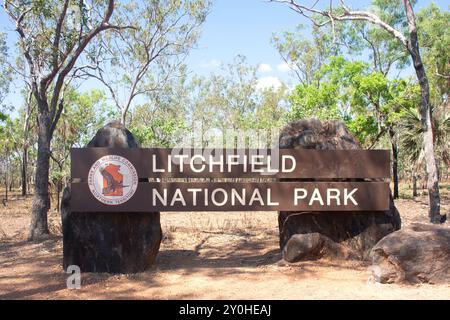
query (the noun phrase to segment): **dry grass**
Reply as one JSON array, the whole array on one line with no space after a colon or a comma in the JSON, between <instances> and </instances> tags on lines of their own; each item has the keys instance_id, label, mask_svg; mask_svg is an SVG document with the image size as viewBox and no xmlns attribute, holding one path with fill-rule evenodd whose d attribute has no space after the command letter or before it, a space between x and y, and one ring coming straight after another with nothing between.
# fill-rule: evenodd
<instances>
[{"instance_id":1,"label":"dry grass","mask_svg":"<svg viewBox=\"0 0 450 320\"><path fill-rule=\"evenodd\" d=\"M280 263L281 255L278 245L277 212L161 212L161 221L164 237L156 265L143 273L131 275L83 274L81 290L72 291L66 288L66 275L62 269L62 247L60 215L54 209L49 212L49 226L52 236L45 241L35 243L26 241L30 219L31 197L24 199L14 193L6 207L0 208L0 298L31 299L41 298L48 299L126 299L130 298L145 299L186 299L387 299L450 299L450 285L378 285L368 282L369 274L367 263L348 261L337 262L324 260L289 264ZM427 223L427 197L422 195L414 199L410 198L396 200L396 205L400 212L404 226L414 222ZM442 189L442 210L450 215L450 191L446 184ZM400 189L406 194L410 191L405 184Z\"/></svg>"}]
</instances>

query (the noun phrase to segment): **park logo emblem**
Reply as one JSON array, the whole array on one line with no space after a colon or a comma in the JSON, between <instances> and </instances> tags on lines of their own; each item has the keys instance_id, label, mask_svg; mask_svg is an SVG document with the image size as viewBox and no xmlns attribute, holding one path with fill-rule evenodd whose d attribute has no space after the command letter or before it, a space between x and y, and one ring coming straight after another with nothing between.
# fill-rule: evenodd
<instances>
[{"instance_id":1,"label":"park logo emblem","mask_svg":"<svg viewBox=\"0 0 450 320\"><path fill-rule=\"evenodd\" d=\"M134 194L138 185L138 176L135 168L130 161L123 157L116 155L109 155L101 158L96 161L89 170L88 179L89 188L93 196L103 204L112 205L119 205L128 201Z\"/></svg>"}]
</instances>

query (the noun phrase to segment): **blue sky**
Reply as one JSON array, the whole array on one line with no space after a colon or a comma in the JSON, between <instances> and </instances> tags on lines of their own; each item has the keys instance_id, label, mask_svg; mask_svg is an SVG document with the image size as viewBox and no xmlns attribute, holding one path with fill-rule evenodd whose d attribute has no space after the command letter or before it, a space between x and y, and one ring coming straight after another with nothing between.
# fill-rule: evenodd
<instances>
[{"instance_id":1,"label":"blue sky","mask_svg":"<svg viewBox=\"0 0 450 320\"><path fill-rule=\"evenodd\" d=\"M295 84L295 79L292 74L282 66L282 61L278 52L271 43L272 33L279 33L286 30L292 30L300 23L308 26L310 22L284 5L277 3L269 3L263 0L216 0L213 8L204 25L198 48L191 53L188 62L191 71L200 74L207 74L217 67L220 62L229 63L236 54L244 54L252 65L263 64L268 65L267 72L259 72L259 77L264 78L268 77L281 79L282 81ZM347 0L346 4L358 9L368 8L371 1L359 0ZM415 10L428 6L432 1L418 0ZM448 9L449 1L445 0L435 1L443 9ZM413 70L407 70L404 74L411 74ZM315 1L304 1L304 3L312 3ZM329 2L321 0L324 4Z\"/></svg>"},{"instance_id":2,"label":"blue sky","mask_svg":"<svg viewBox=\"0 0 450 320\"><path fill-rule=\"evenodd\" d=\"M262 0L215 0L211 12L203 26L198 48L192 51L186 62L191 73L205 75L215 71L221 63L229 63L237 54L243 54L248 58L248 62L253 65L264 64L258 75L263 83L271 83L278 79L290 85L295 84L295 79L289 71L282 64L282 60L271 42L272 35L286 30L293 30L297 24L302 23L307 25L308 21L285 6L277 3L272 3ZM0 31L10 31L12 27L4 12L0 8ZM354 8L362 9L370 5L370 1L347 0L346 3ZM9 100L17 106L20 96L16 92L9 95ZM449 0L439 0L435 2L443 9L448 10ZM429 5L432 1L418 0L416 10ZM95 85L94 81L82 87L86 89ZM406 70L404 74L412 74L412 70Z\"/></svg>"}]
</instances>

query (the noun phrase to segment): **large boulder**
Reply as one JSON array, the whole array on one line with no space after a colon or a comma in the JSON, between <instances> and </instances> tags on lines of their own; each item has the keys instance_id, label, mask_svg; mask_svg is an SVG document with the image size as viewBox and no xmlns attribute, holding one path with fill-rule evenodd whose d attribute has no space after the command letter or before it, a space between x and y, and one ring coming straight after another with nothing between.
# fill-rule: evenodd
<instances>
[{"instance_id":1,"label":"large boulder","mask_svg":"<svg viewBox=\"0 0 450 320\"><path fill-rule=\"evenodd\" d=\"M371 250L371 255L373 264L372 268L372 277L376 282L385 283L403 282L412 283L450 283L450 228L441 226L421 224L413 224L408 227L388 235L379 241Z\"/></svg>"},{"instance_id":2,"label":"large boulder","mask_svg":"<svg viewBox=\"0 0 450 320\"><path fill-rule=\"evenodd\" d=\"M314 260L322 257L339 258L367 259L372 248L378 241L390 233L400 229L401 223L400 216L391 198L389 211L382 212L279 212L279 222L280 244L284 259L289 262L296 262L302 260ZM282 129L279 139L280 148L330 150L362 149L360 144L341 121L320 121L312 118L311 120L302 120L291 123Z\"/></svg>"},{"instance_id":3,"label":"large boulder","mask_svg":"<svg viewBox=\"0 0 450 320\"><path fill-rule=\"evenodd\" d=\"M70 265L78 265L83 272L135 273L143 271L155 261L162 237L159 212L109 212L72 212L70 206L71 188L65 188L61 205L61 210L63 237L63 264L65 270ZM94 147L137 148L139 144L130 132L124 126L117 122L112 122L101 128L86 147Z\"/></svg>"}]
</instances>

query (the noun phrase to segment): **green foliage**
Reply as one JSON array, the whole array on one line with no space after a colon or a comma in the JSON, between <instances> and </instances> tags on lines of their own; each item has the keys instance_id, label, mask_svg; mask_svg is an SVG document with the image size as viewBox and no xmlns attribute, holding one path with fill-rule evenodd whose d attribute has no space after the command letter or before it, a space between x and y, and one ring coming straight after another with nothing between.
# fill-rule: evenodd
<instances>
[{"instance_id":1,"label":"green foliage","mask_svg":"<svg viewBox=\"0 0 450 320\"><path fill-rule=\"evenodd\" d=\"M303 86L299 85L295 88L294 93L290 95L289 100L292 106L291 110L287 116L289 121L294 121L299 119L316 118L323 120L332 119L339 119L341 118L338 107L338 88L335 84L328 82L323 82L319 88L312 85Z\"/></svg>"},{"instance_id":2,"label":"green foliage","mask_svg":"<svg viewBox=\"0 0 450 320\"><path fill-rule=\"evenodd\" d=\"M275 128L279 129L284 123L287 90L285 86L261 90L257 88L256 67L248 64L245 56L237 56L231 63L221 66L220 70L207 76L199 77L194 77L188 81L185 75L179 78L172 79L160 90L154 92L147 103L136 106L130 125L130 130L140 139L142 146L161 146L171 147L195 141L197 145L213 147L218 143L223 143L222 136L228 133L241 135L257 130L268 137ZM228 136L228 143L234 143L233 137Z\"/></svg>"},{"instance_id":3,"label":"green foliage","mask_svg":"<svg viewBox=\"0 0 450 320\"><path fill-rule=\"evenodd\" d=\"M407 158L411 163L420 165L421 158L421 154L423 151L423 128L421 124L420 115L417 109L412 108L406 111L399 124L402 133L400 141L403 149ZM448 167L450 164L450 143L450 115L444 106L439 106L434 108L433 113L433 121L434 139L436 154L441 161Z\"/></svg>"},{"instance_id":4,"label":"green foliage","mask_svg":"<svg viewBox=\"0 0 450 320\"><path fill-rule=\"evenodd\" d=\"M261 99L257 104L256 111L254 119L254 125L252 125L253 128L261 130L267 130L267 131L280 128L284 125L284 121L286 114L286 97L287 89L285 86L281 86L279 89L271 88L266 89L261 92Z\"/></svg>"},{"instance_id":5,"label":"green foliage","mask_svg":"<svg viewBox=\"0 0 450 320\"><path fill-rule=\"evenodd\" d=\"M421 46L421 52L427 71L427 75L431 85L431 92L434 103L440 104L444 96L450 94L449 78L450 76L450 12L448 11L441 11L435 3L431 3L429 6L421 10L417 13L418 33Z\"/></svg>"},{"instance_id":6,"label":"green foliage","mask_svg":"<svg viewBox=\"0 0 450 320\"><path fill-rule=\"evenodd\" d=\"M5 120L6 115L2 112L4 107L5 107L4 102L5 97L8 93L10 84L12 79L11 75L12 71L10 67L9 67L7 63L8 55L8 49L6 43L6 35L0 31L0 120Z\"/></svg>"},{"instance_id":7,"label":"green foliage","mask_svg":"<svg viewBox=\"0 0 450 320\"><path fill-rule=\"evenodd\" d=\"M346 124L349 130L362 144L366 144L378 134L378 128L376 120L374 116L367 116L362 114L358 114L354 117L346 120Z\"/></svg>"},{"instance_id":8,"label":"green foliage","mask_svg":"<svg viewBox=\"0 0 450 320\"><path fill-rule=\"evenodd\" d=\"M142 147L175 147L182 139L185 132L186 124L186 104L188 104L188 91L186 81L186 76L184 67L180 68L181 77L170 79L160 90L154 91L148 95L148 101L135 107L129 127L131 131L138 139Z\"/></svg>"},{"instance_id":9,"label":"green foliage","mask_svg":"<svg viewBox=\"0 0 450 320\"><path fill-rule=\"evenodd\" d=\"M214 146L214 138L231 128L240 134L245 130L267 135L283 126L288 121L310 118L343 120L349 129L365 147L374 146L388 147L390 137L386 133L390 130L400 137L400 167L403 171L411 164L419 160L422 149L422 128L418 111L420 103L420 88L414 80L401 78L393 73L394 68L403 69L410 63L408 53L400 43L384 30L367 23L356 21L337 23L334 35L329 24L322 28L298 26L295 30L273 35L272 43L297 77L299 83L291 92L284 85L279 88L259 89L255 66L250 65L245 57L240 55L208 76L190 75L182 61L198 41L202 25L212 4L208 0L116 1L116 8L110 23L130 27L113 32L105 32L87 47L81 58L86 63L94 65L83 69L96 74L83 74L84 78L95 76L106 84L107 94L97 90L83 91L79 89L78 78L72 80L73 87L64 85L64 108L51 145L52 157L50 178L53 183L62 182L69 174L69 148L84 146L101 126L113 118L118 118L128 106L127 126L140 141L142 147L175 147L186 140L193 141L199 133L202 146ZM449 164L449 144L450 118L448 113L450 44L449 13L432 4L417 13L418 31L423 59L430 82L433 108L433 124L437 156L441 163ZM29 18L24 20L24 27L34 32L32 53L40 68L39 75L50 72L53 52L51 44L55 36L55 23L61 9L61 2L54 0L19 0L13 13L17 15L22 7L30 7ZM28 146L31 166L36 158L36 110L32 112L29 132L24 132L25 110L23 106L10 114L0 107L0 161L6 161L19 169L21 148ZM60 52L77 44L80 29L84 34L100 21L106 2L98 0L88 2L72 0L62 30ZM408 32L402 1L390 0L374 0L368 10L377 14L386 22L402 32ZM15 69L27 74L27 65L24 56L9 57L4 33L0 33L0 105L3 105L12 79L7 59L14 61ZM50 99L52 90L46 90ZM106 101L116 104L112 108ZM51 81L49 89L55 86ZM194 126L199 132L193 133Z\"/></svg>"},{"instance_id":10,"label":"green foliage","mask_svg":"<svg viewBox=\"0 0 450 320\"><path fill-rule=\"evenodd\" d=\"M11 119L5 114L1 114L0 112L0 150L6 151L12 149L12 141L9 136L11 132L12 123L13 123Z\"/></svg>"},{"instance_id":11,"label":"green foliage","mask_svg":"<svg viewBox=\"0 0 450 320\"><path fill-rule=\"evenodd\" d=\"M369 60L371 63L372 70L387 75L394 67L399 70L403 69L410 64L410 58L406 49L401 43L385 30L374 25L363 22L347 22L348 29L352 33L351 37L353 41L350 54L358 53L362 56L368 55ZM404 34L407 34L407 28L406 17L404 7L401 1L391 0L373 0L369 9L377 15L386 23L400 31ZM417 1L413 0L411 5L415 5Z\"/></svg>"},{"instance_id":12,"label":"green foliage","mask_svg":"<svg viewBox=\"0 0 450 320\"><path fill-rule=\"evenodd\" d=\"M109 91L110 96L122 118L122 122L126 122L126 117L133 112L133 108L146 96L150 99L155 91L162 90L166 83L171 79L181 75L180 68L183 60L198 40L200 27L205 20L210 6L210 0L144 1L133 1L119 2L112 23L128 27L98 40L96 44L90 48L87 56L93 64L100 65L95 74L89 73L103 83Z\"/></svg>"},{"instance_id":13,"label":"green foliage","mask_svg":"<svg viewBox=\"0 0 450 320\"><path fill-rule=\"evenodd\" d=\"M308 85L298 85L290 96L291 109L287 116L290 121L307 118L316 118L324 120L331 119L339 119L345 121L351 132L364 144L368 146L375 142L374 140L381 134L396 126L407 109L414 108L419 102L420 92L418 86L411 82L403 79L390 80L387 76L380 72L372 71L368 64L357 61L349 61L340 56L331 58L329 63L322 66L319 71L321 80L320 86Z\"/></svg>"},{"instance_id":14,"label":"green foliage","mask_svg":"<svg viewBox=\"0 0 450 320\"><path fill-rule=\"evenodd\" d=\"M183 119L178 119L169 117L165 117L161 116L153 120L150 126L140 125L132 129L133 134L135 135L143 146L160 147L175 147L177 142L179 142L182 138L182 134L186 127Z\"/></svg>"},{"instance_id":15,"label":"green foliage","mask_svg":"<svg viewBox=\"0 0 450 320\"><path fill-rule=\"evenodd\" d=\"M294 31L286 31L280 34L274 34L272 38L272 43L278 51L283 59L296 75L301 84L305 85L313 84L317 85L320 80L320 75L318 72L323 64L327 62L328 58L334 55L338 55L340 51L338 46L333 43L331 33L325 29L313 28L312 39L308 39L303 36L306 29L303 25L298 25Z\"/></svg>"},{"instance_id":16,"label":"green foliage","mask_svg":"<svg viewBox=\"0 0 450 320\"><path fill-rule=\"evenodd\" d=\"M250 129L254 120L258 97L256 71L256 67L250 66L247 62L246 57L240 55L235 57L233 61L227 65L222 65L219 73L214 73L207 77L196 77L191 88L192 94L191 99L193 102L189 111L192 114L191 119L193 125L201 126L202 134L207 141L208 137L204 136L211 128L218 128L223 134L227 130ZM208 141L203 142L207 144Z\"/></svg>"},{"instance_id":17,"label":"green foliage","mask_svg":"<svg viewBox=\"0 0 450 320\"><path fill-rule=\"evenodd\" d=\"M50 178L55 179L69 176L69 161L70 149L74 147L84 147L95 134L97 130L105 124L111 111L106 102L105 95L102 91L95 89L82 93L77 92L74 88L71 87L66 89L64 96L64 108L53 138L51 150L52 154L52 168Z\"/></svg>"},{"instance_id":18,"label":"green foliage","mask_svg":"<svg viewBox=\"0 0 450 320\"><path fill-rule=\"evenodd\" d=\"M345 119L349 117L348 112L348 102L350 98L351 90L351 86L353 79L364 71L364 64L360 62L352 62L346 61L343 57L339 56L330 58L330 62L322 66L318 73L321 80L319 86L299 84L289 98L292 108L288 115L289 120L296 120L306 118L316 118L324 120L333 119Z\"/></svg>"}]
</instances>

